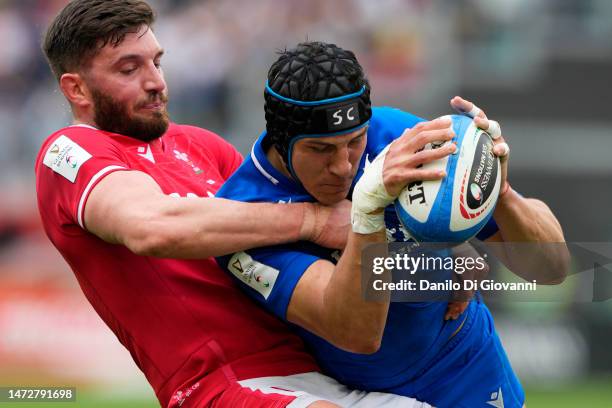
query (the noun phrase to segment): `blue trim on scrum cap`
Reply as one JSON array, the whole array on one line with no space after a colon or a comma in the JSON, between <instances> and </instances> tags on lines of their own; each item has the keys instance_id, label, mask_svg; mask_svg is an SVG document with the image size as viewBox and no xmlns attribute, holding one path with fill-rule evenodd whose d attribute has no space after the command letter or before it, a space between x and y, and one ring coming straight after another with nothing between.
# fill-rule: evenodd
<instances>
[{"instance_id":1,"label":"blue trim on scrum cap","mask_svg":"<svg viewBox=\"0 0 612 408\"><path fill-rule=\"evenodd\" d=\"M287 167L291 174L295 180L301 182L298 177L293 168L292 163L292 153L294 145L297 141L302 139L309 138L329 137L336 136L353 132L358 130L368 125L370 121L369 120L355 127L332 133L312 134L303 134L295 136L290 142L288 148L288 160Z\"/></svg>"},{"instance_id":2,"label":"blue trim on scrum cap","mask_svg":"<svg viewBox=\"0 0 612 408\"><path fill-rule=\"evenodd\" d=\"M274 91L269 85L269 81L266 81L265 90L273 96L281 101L285 102L299 106L315 106L345 101L360 96L364 93L366 89L365 85L358 91L353 93L337 97L314 101L303 101L297 100L283 96Z\"/></svg>"}]
</instances>

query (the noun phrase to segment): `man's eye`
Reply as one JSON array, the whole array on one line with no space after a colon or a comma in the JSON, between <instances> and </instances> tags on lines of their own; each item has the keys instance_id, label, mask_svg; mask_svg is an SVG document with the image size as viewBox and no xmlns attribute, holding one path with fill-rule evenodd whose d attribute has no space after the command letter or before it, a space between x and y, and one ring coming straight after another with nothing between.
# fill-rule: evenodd
<instances>
[{"instance_id":1,"label":"man's eye","mask_svg":"<svg viewBox=\"0 0 612 408\"><path fill-rule=\"evenodd\" d=\"M351 145L355 145L359 144L362 140L363 139L363 135L360 136L351 140L349 144Z\"/></svg>"},{"instance_id":2,"label":"man's eye","mask_svg":"<svg viewBox=\"0 0 612 408\"><path fill-rule=\"evenodd\" d=\"M330 146L310 146L310 149L315 152L320 153L324 153L329 151L330 150Z\"/></svg>"},{"instance_id":3,"label":"man's eye","mask_svg":"<svg viewBox=\"0 0 612 408\"><path fill-rule=\"evenodd\" d=\"M121 69L120 72L121 74L128 75L136 71L136 67L133 67L129 68Z\"/></svg>"}]
</instances>

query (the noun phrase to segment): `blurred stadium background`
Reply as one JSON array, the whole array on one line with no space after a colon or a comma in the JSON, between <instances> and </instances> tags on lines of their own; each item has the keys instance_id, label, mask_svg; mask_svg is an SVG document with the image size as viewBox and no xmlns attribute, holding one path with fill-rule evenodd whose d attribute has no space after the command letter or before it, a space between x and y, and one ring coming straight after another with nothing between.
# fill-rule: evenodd
<instances>
[{"instance_id":1,"label":"blurred stadium background","mask_svg":"<svg viewBox=\"0 0 612 408\"><path fill-rule=\"evenodd\" d=\"M501 123L512 150L510 176L515 190L545 200L558 215L569 241L612 242L612 116L610 112L610 74L612 70L612 2L605 0L207 0L151 1L158 11L157 36L167 51L163 63L170 91L172 119L213 129L245 153L264 126L262 96L267 67L275 58L275 51L304 40L324 40L354 50L370 76L375 104L395 105L427 118L449 113L448 99L457 94L474 100ZM69 406L156 406L154 396L130 357L85 301L68 267L47 241L41 228L35 202L33 163L40 143L51 132L69 123L69 109L48 70L40 49L41 33L66 0L0 0L0 121L2 128L0 155L0 289L0 385L68 385L78 387L78 402ZM566 295L554 303L495 303L494 313L503 341L526 388L528 407L612 407L612 353L608 335L612 330L612 302L570 302L577 285L567 285Z\"/></svg>"}]
</instances>

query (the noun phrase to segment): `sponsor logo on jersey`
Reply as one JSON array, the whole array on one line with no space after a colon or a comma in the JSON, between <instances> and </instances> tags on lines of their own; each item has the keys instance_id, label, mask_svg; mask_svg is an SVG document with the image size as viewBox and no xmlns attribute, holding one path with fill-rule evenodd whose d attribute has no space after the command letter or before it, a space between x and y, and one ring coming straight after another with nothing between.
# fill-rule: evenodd
<instances>
[{"instance_id":1,"label":"sponsor logo on jersey","mask_svg":"<svg viewBox=\"0 0 612 408\"><path fill-rule=\"evenodd\" d=\"M257 291L267 300L273 288L279 273L278 270L255 260L251 256L244 252L240 252L233 255L228 264L228 268L230 272L247 285Z\"/></svg>"},{"instance_id":2,"label":"sponsor logo on jersey","mask_svg":"<svg viewBox=\"0 0 612 408\"><path fill-rule=\"evenodd\" d=\"M196 174L200 174L204 171L195 165L193 161L191 161L186 153L181 152L177 150L173 150L175 157L179 160L183 161L188 164L192 168L195 173Z\"/></svg>"},{"instance_id":3,"label":"sponsor logo on jersey","mask_svg":"<svg viewBox=\"0 0 612 408\"><path fill-rule=\"evenodd\" d=\"M504 408L504 404L502 390L500 386L498 390L498 391L492 393L488 402L487 400L487 404L497 408Z\"/></svg>"},{"instance_id":4,"label":"sponsor logo on jersey","mask_svg":"<svg viewBox=\"0 0 612 408\"><path fill-rule=\"evenodd\" d=\"M237 270L238 272L243 273L244 273L244 271L241 264L239 259L236 259L232 264L231 262L231 266Z\"/></svg>"},{"instance_id":5,"label":"sponsor logo on jersey","mask_svg":"<svg viewBox=\"0 0 612 408\"><path fill-rule=\"evenodd\" d=\"M172 398L176 401L178 406L180 407L181 406L185 403L186 399L190 397L193 393L195 391L200 387L200 382L196 382L196 383L189 387L184 390L186 391L180 390L179 390L174 394Z\"/></svg>"},{"instance_id":6,"label":"sponsor logo on jersey","mask_svg":"<svg viewBox=\"0 0 612 408\"><path fill-rule=\"evenodd\" d=\"M405 242L414 241L410 234L399 221L392 221L393 227L389 226L389 221L386 220L386 224L387 226L386 230L387 242Z\"/></svg>"},{"instance_id":7,"label":"sponsor logo on jersey","mask_svg":"<svg viewBox=\"0 0 612 408\"><path fill-rule=\"evenodd\" d=\"M69 167L74 168L78 165L78 161L76 157L72 155L68 155L67 157L66 155L66 162Z\"/></svg>"},{"instance_id":8,"label":"sponsor logo on jersey","mask_svg":"<svg viewBox=\"0 0 612 408\"><path fill-rule=\"evenodd\" d=\"M138 147L138 155L146 159L155 164L155 160L151 150L150 144L145 146L142 146Z\"/></svg>"},{"instance_id":9,"label":"sponsor logo on jersey","mask_svg":"<svg viewBox=\"0 0 612 408\"><path fill-rule=\"evenodd\" d=\"M74 183L78 174L79 170L84 163L93 156L65 135L61 135L48 149L43 159L43 164L70 181Z\"/></svg>"}]
</instances>

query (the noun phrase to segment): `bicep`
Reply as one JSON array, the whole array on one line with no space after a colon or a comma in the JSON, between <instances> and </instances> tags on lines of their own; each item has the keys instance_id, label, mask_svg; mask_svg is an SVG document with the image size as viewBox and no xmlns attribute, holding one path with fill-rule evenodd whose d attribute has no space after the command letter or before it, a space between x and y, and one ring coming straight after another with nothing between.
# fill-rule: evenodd
<instances>
[{"instance_id":1,"label":"bicep","mask_svg":"<svg viewBox=\"0 0 612 408\"><path fill-rule=\"evenodd\" d=\"M287 311L287 320L304 328L322 337L326 337L325 328L325 315L324 294L333 273L335 267L331 262L320 259L310 265L304 273L296 285L289 303Z\"/></svg>"},{"instance_id":2,"label":"bicep","mask_svg":"<svg viewBox=\"0 0 612 408\"><path fill-rule=\"evenodd\" d=\"M140 227L143 219L147 219L147 214L157 200L163 197L163 192L157 183L148 175L139 171L118 171L108 175L95 185L86 200L83 215L84 225L87 230L108 242L125 244L125 236L130 232Z\"/></svg>"}]
</instances>

